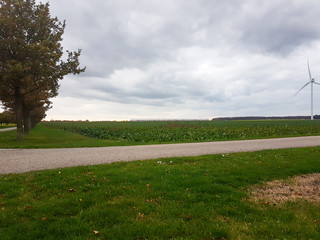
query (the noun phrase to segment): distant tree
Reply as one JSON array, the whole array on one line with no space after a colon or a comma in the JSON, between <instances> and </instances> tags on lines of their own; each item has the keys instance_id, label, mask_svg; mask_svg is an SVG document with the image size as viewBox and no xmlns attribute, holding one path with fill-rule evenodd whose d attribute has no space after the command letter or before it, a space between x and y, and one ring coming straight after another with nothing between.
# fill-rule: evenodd
<instances>
[{"instance_id":1,"label":"distant tree","mask_svg":"<svg viewBox=\"0 0 320 240\"><path fill-rule=\"evenodd\" d=\"M33 109L30 114L31 118L30 118L31 120L29 124L31 129L35 127L36 124L40 122L40 121L46 117L46 111L51 107L47 105L48 106L40 106L33 108Z\"/></svg>"},{"instance_id":2,"label":"distant tree","mask_svg":"<svg viewBox=\"0 0 320 240\"><path fill-rule=\"evenodd\" d=\"M67 51L66 61L61 60L63 53L63 48L61 44L65 26L65 21L61 22L56 18L51 18L49 10L49 4L35 3L35 0L0 0L0 100L7 109L12 109L16 115L17 125L17 140L23 140L23 127L29 132L31 113L36 109L47 110L50 103L49 98L57 96L59 87L59 81L66 75L71 73L78 74L85 71L85 68L80 68L78 59L82 50L71 52Z\"/></svg>"},{"instance_id":3,"label":"distant tree","mask_svg":"<svg viewBox=\"0 0 320 240\"><path fill-rule=\"evenodd\" d=\"M15 122L15 117L13 113L8 111L3 111L5 112L1 112L0 115L0 126L2 126L4 124L15 123L16 121Z\"/></svg>"},{"instance_id":4,"label":"distant tree","mask_svg":"<svg viewBox=\"0 0 320 240\"><path fill-rule=\"evenodd\" d=\"M49 109L51 108L51 106L52 102L48 100L49 96L44 92L38 92L37 90L36 94L31 95L31 94L26 96L23 107L23 118L24 130L24 134L29 134L29 131L39 122L46 116L45 112ZM42 116L41 118L39 117Z\"/></svg>"}]
</instances>

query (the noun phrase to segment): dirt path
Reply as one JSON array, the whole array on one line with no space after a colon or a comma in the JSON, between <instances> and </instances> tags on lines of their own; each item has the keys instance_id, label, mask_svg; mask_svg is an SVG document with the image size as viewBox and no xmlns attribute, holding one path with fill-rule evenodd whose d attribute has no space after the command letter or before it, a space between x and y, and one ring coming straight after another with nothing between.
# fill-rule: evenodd
<instances>
[{"instance_id":1,"label":"dirt path","mask_svg":"<svg viewBox=\"0 0 320 240\"><path fill-rule=\"evenodd\" d=\"M320 146L320 136L313 136L311 137L283 138L237 141L208 142L204 143L172 144L136 146L92 148L75 148L53 149L0 149L0 174L17 173L39 170L77 166L103 164L120 161L128 161L152 159L171 157L196 156L212 154L255 151L269 149L276 149L302 147Z\"/></svg>"}]
</instances>

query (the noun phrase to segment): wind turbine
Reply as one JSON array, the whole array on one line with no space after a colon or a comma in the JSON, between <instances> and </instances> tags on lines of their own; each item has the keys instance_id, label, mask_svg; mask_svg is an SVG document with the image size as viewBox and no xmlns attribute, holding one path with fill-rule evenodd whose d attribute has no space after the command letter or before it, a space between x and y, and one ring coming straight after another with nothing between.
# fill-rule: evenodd
<instances>
[{"instance_id":1,"label":"wind turbine","mask_svg":"<svg viewBox=\"0 0 320 240\"><path fill-rule=\"evenodd\" d=\"M315 119L313 117L313 84L317 84L320 85L320 83L315 82L314 78L312 78L312 77L309 65L309 61L307 59L307 61L309 76L310 81L303 86L299 91L294 94L294 96L298 94L300 91L308 85L311 84L311 120Z\"/></svg>"}]
</instances>

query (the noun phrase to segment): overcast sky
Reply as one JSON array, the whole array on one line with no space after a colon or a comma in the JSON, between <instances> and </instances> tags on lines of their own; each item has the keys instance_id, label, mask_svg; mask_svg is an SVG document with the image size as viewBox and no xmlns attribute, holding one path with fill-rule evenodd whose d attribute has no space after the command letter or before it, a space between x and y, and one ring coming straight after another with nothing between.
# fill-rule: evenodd
<instances>
[{"instance_id":1,"label":"overcast sky","mask_svg":"<svg viewBox=\"0 0 320 240\"><path fill-rule=\"evenodd\" d=\"M47 119L119 120L124 119L207 119L220 116L265 116L310 115L310 85L293 98L293 96L309 79L307 67L307 58L309 59L311 71L316 81L320 82L320 0L314 0L139 0L49 0L52 15L66 21L66 26L63 44L65 50L83 50L80 60L82 66L87 66L86 72L80 75L66 77L61 81L60 94L53 101L53 108L48 113ZM314 114L320 114L320 85L314 85Z\"/></svg>"}]
</instances>

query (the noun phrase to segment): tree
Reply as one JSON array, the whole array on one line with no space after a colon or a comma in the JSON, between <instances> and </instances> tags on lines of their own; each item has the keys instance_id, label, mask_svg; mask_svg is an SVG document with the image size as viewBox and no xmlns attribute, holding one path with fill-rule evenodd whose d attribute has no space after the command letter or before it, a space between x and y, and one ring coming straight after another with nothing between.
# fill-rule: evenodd
<instances>
[{"instance_id":1,"label":"tree","mask_svg":"<svg viewBox=\"0 0 320 240\"><path fill-rule=\"evenodd\" d=\"M15 123L15 118L14 114L8 111L3 111L5 112L1 112L0 115L0 126L2 126L4 124Z\"/></svg>"},{"instance_id":2,"label":"tree","mask_svg":"<svg viewBox=\"0 0 320 240\"><path fill-rule=\"evenodd\" d=\"M67 51L66 61L61 60L63 56L63 48L61 45L62 37L65 27L65 21L61 22L56 18L51 18L49 10L49 4L35 3L35 0L0 0L0 100L7 109L11 109L15 112L17 123L17 140L23 140L23 128L30 130L27 123L33 109L41 108L46 111L49 107L50 103L49 98L57 96L59 87L59 80L62 80L64 76L71 73L78 74L85 71L85 68L80 68L78 59L81 53L81 49L73 52Z\"/></svg>"}]
</instances>

